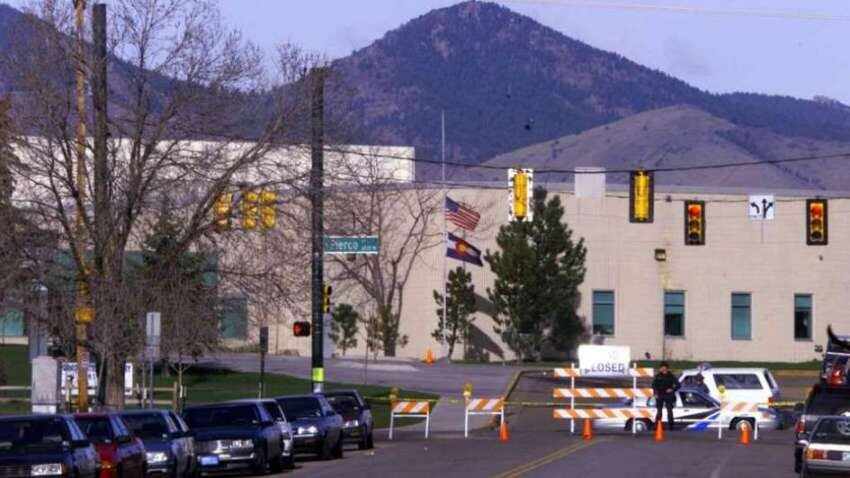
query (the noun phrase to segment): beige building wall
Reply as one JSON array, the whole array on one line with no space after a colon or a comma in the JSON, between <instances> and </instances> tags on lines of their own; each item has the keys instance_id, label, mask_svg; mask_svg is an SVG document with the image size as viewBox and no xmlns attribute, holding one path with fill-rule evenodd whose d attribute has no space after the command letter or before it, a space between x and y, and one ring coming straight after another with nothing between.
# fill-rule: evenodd
<instances>
[{"instance_id":1,"label":"beige building wall","mask_svg":"<svg viewBox=\"0 0 850 478\"><path fill-rule=\"evenodd\" d=\"M563 188L558 194L565 209L564 219L573 230L575 240L583 236L588 251L586 279L580 289L582 298L578 312L590 327L592 316L592 290L612 290L615 296L615 335L594 338L601 343L631 346L633 357L643 357L646 352L656 359L802 361L819 358L813 346L825 343L828 323L841 333L850 333L850 199L833 198L829 202L829 246L807 246L805 239L805 195L777 194L774 221L753 221L749 217L747 193L666 192L657 189L653 224L629 224L627 191L609 191L602 198L579 198ZM438 321L432 291L442 287L444 246L436 245L421 256L405 290L405 305L401 321L401 333L409 336L409 345L398 350L399 356L423 357L429 347L440 356L440 344L430 336ZM507 223L507 191L499 188L451 189L450 197L474 206L483 214L479 230L466 234L466 239L483 251L496 248L495 238L500 225ZM486 312L478 312L475 317L476 339L468 345L489 361L514 357L493 331L493 321ZM687 198L706 201L706 246L684 246L684 202ZM663 298L665 290L685 292L685 332L683 337L663 337ZM733 340L731 336L731 295L734 291L751 293L751 340ZM813 340L794 339L794 296L797 292L813 295ZM467 264L477 292L486 299L486 288L493 283L493 275L485 263L484 268ZM443 229L442 215L437 215L432 226L436 234ZM309 341L294 344L301 354L309 354ZM655 260L655 249L665 249L666 261ZM457 261L446 259L449 269L463 264ZM461 358L464 346L459 346L454 357Z\"/></svg>"}]
</instances>

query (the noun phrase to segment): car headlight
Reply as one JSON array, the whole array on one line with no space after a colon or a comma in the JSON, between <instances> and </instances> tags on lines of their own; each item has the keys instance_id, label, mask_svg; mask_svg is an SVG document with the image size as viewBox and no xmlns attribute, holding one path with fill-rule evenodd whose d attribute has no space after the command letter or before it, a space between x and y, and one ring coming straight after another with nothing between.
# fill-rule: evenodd
<instances>
[{"instance_id":1,"label":"car headlight","mask_svg":"<svg viewBox=\"0 0 850 478\"><path fill-rule=\"evenodd\" d=\"M36 464L31 466L30 473L31 476L41 476L62 475L65 469L64 464L60 463L49 463L45 464Z\"/></svg>"},{"instance_id":2,"label":"car headlight","mask_svg":"<svg viewBox=\"0 0 850 478\"><path fill-rule=\"evenodd\" d=\"M165 452L158 451L156 452L146 452L146 461L150 464L156 464L163 463L168 461L168 454Z\"/></svg>"},{"instance_id":3,"label":"car headlight","mask_svg":"<svg viewBox=\"0 0 850 478\"><path fill-rule=\"evenodd\" d=\"M355 428L359 426L360 425L359 420L355 419L354 420L346 421L344 424L344 428Z\"/></svg>"},{"instance_id":4,"label":"car headlight","mask_svg":"<svg viewBox=\"0 0 850 478\"><path fill-rule=\"evenodd\" d=\"M297 434L300 435L317 435L318 433L318 429L315 425L311 425L306 427L299 426L297 429Z\"/></svg>"}]
</instances>

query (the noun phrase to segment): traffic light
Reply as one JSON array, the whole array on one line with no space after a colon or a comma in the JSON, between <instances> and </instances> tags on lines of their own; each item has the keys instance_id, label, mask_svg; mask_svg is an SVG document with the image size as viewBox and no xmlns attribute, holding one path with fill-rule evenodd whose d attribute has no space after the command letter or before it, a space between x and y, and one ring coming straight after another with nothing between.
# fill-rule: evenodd
<instances>
[{"instance_id":1,"label":"traffic light","mask_svg":"<svg viewBox=\"0 0 850 478\"><path fill-rule=\"evenodd\" d=\"M654 212L654 173L641 170L631 171L630 180L629 213L629 220L633 223L652 223Z\"/></svg>"},{"instance_id":2,"label":"traffic light","mask_svg":"<svg viewBox=\"0 0 850 478\"><path fill-rule=\"evenodd\" d=\"M332 289L332 286L325 284L322 290L322 312L327 314L330 310Z\"/></svg>"},{"instance_id":3,"label":"traffic light","mask_svg":"<svg viewBox=\"0 0 850 478\"><path fill-rule=\"evenodd\" d=\"M256 191L247 190L243 191L241 200L242 226L245 229L255 229L257 225L257 218L259 210L258 204L259 200L259 195Z\"/></svg>"},{"instance_id":4,"label":"traffic light","mask_svg":"<svg viewBox=\"0 0 850 478\"><path fill-rule=\"evenodd\" d=\"M276 211L277 193L274 191L266 190L262 190L260 194L260 224L263 229L273 229L276 223Z\"/></svg>"},{"instance_id":5,"label":"traffic light","mask_svg":"<svg viewBox=\"0 0 850 478\"><path fill-rule=\"evenodd\" d=\"M828 204L826 199L807 199L806 204L807 221L806 222L806 231L807 245L828 245Z\"/></svg>"},{"instance_id":6,"label":"traffic light","mask_svg":"<svg viewBox=\"0 0 850 478\"><path fill-rule=\"evenodd\" d=\"M685 245L705 245L705 201L685 201Z\"/></svg>"},{"instance_id":7,"label":"traffic light","mask_svg":"<svg viewBox=\"0 0 850 478\"><path fill-rule=\"evenodd\" d=\"M311 332L311 326L310 322L306 321L296 321L293 325L293 335L296 337L306 337L310 336Z\"/></svg>"},{"instance_id":8,"label":"traffic light","mask_svg":"<svg viewBox=\"0 0 850 478\"><path fill-rule=\"evenodd\" d=\"M531 204L533 185L533 169L508 169L509 205L509 221L529 221L533 220L533 212Z\"/></svg>"},{"instance_id":9,"label":"traffic light","mask_svg":"<svg viewBox=\"0 0 850 478\"><path fill-rule=\"evenodd\" d=\"M222 193L216 200L213 207L214 221L216 229L220 231L224 231L230 229L230 218L232 206L232 193Z\"/></svg>"}]
</instances>

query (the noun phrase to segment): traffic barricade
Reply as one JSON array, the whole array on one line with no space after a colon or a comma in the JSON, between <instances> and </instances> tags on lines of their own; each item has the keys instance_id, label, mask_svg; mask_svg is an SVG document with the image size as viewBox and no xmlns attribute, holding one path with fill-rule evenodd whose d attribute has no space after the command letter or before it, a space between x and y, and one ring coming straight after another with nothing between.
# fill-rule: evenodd
<instances>
[{"instance_id":1,"label":"traffic barricade","mask_svg":"<svg viewBox=\"0 0 850 478\"><path fill-rule=\"evenodd\" d=\"M468 400L465 407L464 432L464 436L468 438L469 418L472 415L481 415L500 416L500 428L504 421L504 400L500 398L496 399L483 399L480 398Z\"/></svg>"},{"instance_id":2,"label":"traffic barricade","mask_svg":"<svg viewBox=\"0 0 850 478\"><path fill-rule=\"evenodd\" d=\"M391 404L391 410L389 434L389 439L393 440L394 418L425 418L425 438L429 438L430 424L430 403L427 401L393 401Z\"/></svg>"}]
</instances>

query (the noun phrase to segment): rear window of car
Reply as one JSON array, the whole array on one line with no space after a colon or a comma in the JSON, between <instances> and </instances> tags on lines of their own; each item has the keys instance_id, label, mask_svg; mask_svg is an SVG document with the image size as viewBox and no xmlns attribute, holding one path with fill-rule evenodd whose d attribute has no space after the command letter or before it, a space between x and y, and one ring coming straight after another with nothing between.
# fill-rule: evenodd
<instances>
[{"instance_id":1,"label":"rear window of car","mask_svg":"<svg viewBox=\"0 0 850 478\"><path fill-rule=\"evenodd\" d=\"M846 418L824 418L819 420L809 440L814 443L841 443L843 444L850 443L850 417Z\"/></svg>"},{"instance_id":2,"label":"rear window of car","mask_svg":"<svg viewBox=\"0 0 850 478\"><path fill-rule=\"evenodd\" d=\"M109 443L113 438L112 432L108 418L104 417L86 417L84 418L76 418L75 420L81 430L92 442L99 443Z\"/></svg>"},{"instance_id":3,"label":"rear window of car","mask_svg":"<svg viewBox=\"0 0 850 478\"><path fill-rule=\"evenodd\" d=\"M157 413L151 413L149 414L130 414L122 416L123 420L132 431L134 435L144 439L149 438L159 438L169 433L169 427L163 416Z\"/></svg>"},{"instance_id":4,"label":"rear window of car","mask_svg":"<svg viewBox=\"0 0 850 478\"><path fill-rule=\"evenodd\" d=\"M215 407L209 407L193 409L187 409L184 413L184 418L190 428L204 428L226 426L238 426L255 424L258 419L257 412L253 405L243 405L241 406Z\"/></svg>"},{"instance_id":5,"label":"rear window of car","mask_svg":"<svg viewBox=\"0 0 850 478\"><path fill-rule=\"evenodd\" d=\"M327 395L326 398L336 412L348 412L357 411L361 408L358 401L353 395Z\"/></svg>"},{"instance_id":6,"label":"rear window of car","mask_svg":"<svg viewBox=\"0 0 850 478\"><path fill-rule=\"evenodd\" d=\"M298 398L285 398L278 401L287 417L291 420L296 420L302 418L313 418L322 416L322 412L321 405L318 399L310 397L300 397Z\"/></svg>"},{"instance_id":7,"label":"rear window of car","mask_svg":"<svg viewBox=\"0 0 850 478\"><path fill-rule=\"evenodd\" d=\"M808 415L841 415L850 412L850 393L842 391L835 391L821 390L820 392L816 392L811 395L807 404L805 412Z\"/></svg>"},{"instance_id":8,"label":"rear window of car","mask_svg":"<svg viewBox=\"0 0 850 478\"><path fill-rule=\"evenodd\" d=\"M70 435L62 420L57 418L49 418L45 419L0 420L0 455L24 455L28 453L36 453L43 450L53 450L61 448L64 442L70 441Z\"/></svg>"},{"instance_id":9,"label":"rear window of car","mask_svg":"<svg viewBox=\"0 0 850 478\"><path fill-rule=\"evenodd\" d=\"M747 373L725 374L718 373L713 376L718 387L722 385L728 390L760 390L763 388L757 374L751 373Z\"/></svg>"}]
</instances>

